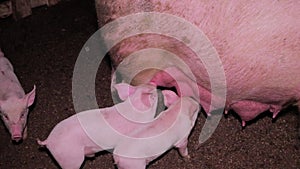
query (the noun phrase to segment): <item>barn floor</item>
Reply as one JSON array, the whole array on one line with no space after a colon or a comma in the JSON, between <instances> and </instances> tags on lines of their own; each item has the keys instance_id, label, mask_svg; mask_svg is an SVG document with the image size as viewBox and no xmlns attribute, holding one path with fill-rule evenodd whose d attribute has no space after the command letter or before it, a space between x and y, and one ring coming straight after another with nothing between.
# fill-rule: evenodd
<instances>
[{"instance_id":1,"label":"barn floor","mask_svg":"<svg viewBox=\"0 0 300 169\"><path fill-rule=\"evenodd\" d=\"M32 90L33 85L37 85L37 96L36 103L29 115L29 137L21 144L11 144L9 133L5 130L4 125L0 125L0 169L52 169L59 168L55 162L43 148L39 148L36 142L36 138L45 139L56 124L74 113L71 89L73 69L80 50L85 42L97 29L97 20L93 1L74 0L64 2L49 8L44 6L33 10L33 15L17 22L10 18L0 19L0 46L15 67L15 71L26 92ZM216 131L208 141L198 147L197 140L205 120L204 115L200 114L195 128L190 138L189 148L191 159L184 161L174 149L167 153L158 160L154 161L148 168L169 169L173 168L206 169L217 169L230 168L235 169L252 168L293 169L300 168L300 142L297 136L297 109L293 108L281 113L274 122L269 113L242 129L239 120L231 114L222 119ZM99 68L96 81L96 90L99 107L112 106L110 91L110 66L104 61ZM102 153L93 158L85 161L83 169L106 168L114 168L112 157L110 153Z\"/></svg>"}]
</instances>

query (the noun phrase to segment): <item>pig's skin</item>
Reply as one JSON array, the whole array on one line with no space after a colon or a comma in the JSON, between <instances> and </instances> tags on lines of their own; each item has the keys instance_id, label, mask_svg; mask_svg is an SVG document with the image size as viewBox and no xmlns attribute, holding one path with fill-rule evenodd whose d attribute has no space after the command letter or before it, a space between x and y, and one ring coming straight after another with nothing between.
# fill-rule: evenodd
<instances>
[{"instance_id":1,"label":"pig's skin","mask_svg":"<svg viewBox=\"0 0 300 169\"><path fill-rule=\"evenodd\" d=\"M141 87L136 87L132 88L125 84L117 84L115 86L121 99L125 99L125 101L112 107L100 109L89 110L78 113L64 120L55 126L45 141L37 141L41 145L45 145L62 168L67 169L76 169L80 168L85 156L91 157L97 152L108 149L114 148L123 137L119 134L127 135L144 125L149 123L136 123L125 118L120 112L126 110L125 112L138 113L137 108L132 106L139 106L139 108L149 105L148 103L143 106L137 105L132 105L131 101L136 101L136 97L144 97L146 93L150 95L145 96L152 99L154 94L157 97L155 90L154 92L155 86L145 85ZM174 92L168 91L163 91L165 106L175 101L174 98L178 98ZM155 99L151 101L150 107L154 115L156 108ZM82 120L88 116L88 121ZM98 145L92 140L97 140ZM88 130L88 128L93 129L98 129L96 130ZM100 147L99 145L102 145L106 147ZM109 126L106 125L108 122Z\"/></svg>"},{"instance_id":2,"label":"pig's skin","mask_svg":"<svg viewBox=\"0 0 300 169\"><path fill-rule=\"evenodd\" d=\"M279 112L281 108L281 106L275 105L271 105L257 102L245 100L243 101L239 101L235 103L231 104L229 109L233 109L241 118L242 120L242 124L243 128L246 124L246 121L249 121L253 119L259 115L261 113L267 111L269 111L273 113L273 118L275 118ZM225 112L226 114L228 113L226 112Z\"/></svg>"},{"instance_id":3,"label":"pig's skin","mask_svg":"<svg viewBox=\"0 0 300 169\"><path fill-rule=\"evenodd\" d=\"M155 84L159 86L163 86L170 87L175 86L180 96L191 96L199 102L207 113L209 110L209 102L212 95L207 90L202 88L201 85L197 86L196 83L176 67L169 67L165 69L156 73L152 79L151 79L150 83ZM225 110L225 114L227 114L228 110L233 109L241 118L243 128L246 124L246 121L249 121L253 119L261 113L267 111L273 112L273 118L275 118L281 109L282 107L281 105L267 104L249 100L243 100L241 101L235 101L229 105L226 106ZM220 98L216 98L215 102L220 102ZM190 87L185 87L188 85ZM198 98L200 94L200 99ZM199 95L196 93L199 92Z\"/></svg>"},{"instance_id":4,"label":"pig's skin","mask_svg":"<svg viewBox=\"0 0 300 169\"><path fill-rule=\"evenodd\" d=\"M19 81L14 73L13 67L7 58L5 58L0 48L0 109L1 113L0 114L3 121L9 131L11 135L11 139L17 142L27 137L27 127L26 122L27 124L28 107L32 105L34 101L35 97L35 85L32 91L25 95L25 93Z\"/></svg>"},{"instance_id":5,"label":"pig's skin","mask_svg":"<svg viewBox=\"0 0 300 169\"><path fill-rule=\"evenodd\" d=\"M127 108L129 104L137 110L138 111L120 111L121 114L129 119L133 121L139 121L139 122L143 121L145 122L149 120L152 120L157 112L155 108L157 108L158 104L158 95L157 90L154 85L149 84L141 85L137 87L129 85L125 83L120 83L116 85L114 85L115 90L116 89L120 99L129 103L127 105L123 103L118 105L119 110L127 109ZM144 96L150 96L148 97L142 97ZM126 105L123 108L122 105Z\"/></svg>"},{"instance_id":6,"label":"pig's skin","mask_svg":"<svg viewBox=\"0 0 300 169\"><path fill-rule=\"evenodd\" d=\"M187 144L188 142L188 136L194 125L199 111L199 105L196 101L189 97L183 97L178 100L165 111L161 113L163 114L159 117L159 121L155 121L150 125L138 131L134 136L139 137L152 136L157 134L157 128L166 128L166 125L173 127L165 132L163 137L160 137L160 142L158 143L154 141L142 140L144 141L134 140L130 140L122 142L115 147L114 152L114 158L115 162L119 169L140 169L145 168L148 163L160 156L164 152L160 152L161 154L157 154L154 156L147 157L158 147L165 147L165 151L170 147L174 146L178 148L181 156L185 157L189 157L188 154ZM125 157L120 155L123 154L136 154L135 158Z\"/></svg>"},{"instance_id":7,"label":"pig's skin","mask_svg":"<svg viewBox=\"0 0 300 169\"><path fill-rule=\"evenodd\" d=\"M119 17L139 12L153 11L171 14L181 17L192 23L205 33L219 54L225 73L227 89L225 108L230 109L230 105L239 110L241 116L246 116L249 106L252 110L254 104L258 107L254 114L261 113L262 110L269 110L264 106L269 105L276 108L271 111L280 111L281 107L291 102L296 102L300 108L300 78L299 74L300 68L300 22L296 22L300 19L300 2L296 0L280 1L269 0L261 1L249 1L245 0L235 1L225 1L221 0L217 1L194 0L182 1L162 0L139 1L119 0L115 1L101 0L96 0L96 5L98 17L99 27L103 26L106 23ZM114 65L116 66L125 58L134 51L149 47L155 47L165 49L170 51L177 55L188 64L196 77L199 88L202 96L206 96L201 104L207 112L210 102L210 82L209 77L203 65L193 52L181 43L173 39L164 37L157 35L142 35L126 39L111 51L111 57ZM157 71L151 71L144 71L142 75L136 77L132 82L136 84L147 83ZM138 68L135 60L131 60L122 71L125 77ZM165 62L165 68L170 66L177 65L171 59ZM115 36L119 36L117 32L114 32ZM256 116L251 115L251 119ZM216 109L221 107L213 107Z\"/></svg>"}]
</instances>

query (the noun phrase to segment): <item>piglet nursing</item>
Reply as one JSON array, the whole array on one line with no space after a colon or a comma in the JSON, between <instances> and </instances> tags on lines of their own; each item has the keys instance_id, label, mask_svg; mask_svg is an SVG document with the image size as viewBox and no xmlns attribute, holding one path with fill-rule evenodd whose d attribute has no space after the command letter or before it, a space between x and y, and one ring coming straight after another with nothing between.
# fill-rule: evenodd
<instances>
[{"instance_id":1,"label":"piglet nursing","mask_svg":"<svg viewBox=\"0 0 300 169\"><path fill-rule=\"evenodd\" d=\"M130 136L132 132L144 127L144 128L148 126L148 121L152 119L153 121L156 110L158 98L155 86L151 85L143 85L135 87L123 83L115 85L115 87L121 100L124 100L124 102L119 103L114 106L106 108L90 110L78 113L64 120L56 125L48 137L45 141L38 141L39 144L46 146L56 160L63 169L73 169L80 168L85 156L93 156L95 153L103 150L112 149L121 143L125 136ZM171 98L176 94L171 95L167 92L163 92L165 103L165 105L169 105L173 102ZM144 113L146 118L141 118Z\"/></svg>"},{"instance_id":2,"label":"piglet nursing","mask_svg":"<svg viewBox=\"0 0 300 169\"><path fill-rule=\"evenodd\" d=\"M25 95L25 93L17 77L14 72L12 64L10 63L8 59L4 57L4 55L0 49L0 114L3 121L9 131L11 135L11 139L17 142L27 137L27 129L26 122L27 124L28 107L32 105L34 101L35 97L35 85L32 91Z\"/></svg>"},{"instance_id":3,"label":"piglet nursing","mask_svg":"<svg viewBox=\"0 0 300 169\"><path fill-rule=\"evenodd\" d=\"M145 168L147 164L158 157L171 147L174 146L178 148L180 154L184 157L188 157L188 148L187 150L188 137L191 131L194 126L199 110L199 105L196 101L189 97L183 97L179 99L166 110L162 112L156 121L149 125L139 129L135 134L131 135L133 137L127 139L123 141L115 147L114 152L114 156L115 162L119 169L140 169ZM158 132L159 130L163 130L163 132Z\"/></svg>"}]
</instances>

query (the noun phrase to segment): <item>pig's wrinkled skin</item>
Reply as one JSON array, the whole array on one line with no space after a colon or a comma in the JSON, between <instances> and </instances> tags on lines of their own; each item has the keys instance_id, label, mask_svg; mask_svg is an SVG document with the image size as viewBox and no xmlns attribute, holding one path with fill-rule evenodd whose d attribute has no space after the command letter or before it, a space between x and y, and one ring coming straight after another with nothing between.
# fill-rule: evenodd
<instances>
[{"instance_id":1,"label":"pig's wrinkled skin","mask_svg":"<svg viewBox=\"0 0 300 169\"><path fill-rule=\"evenodd\" d=\"M209 112L209 102L212 95L205 89L203 89L199 84L198 88L192 88L198 85L193 81L186 75L176 67L169 67L164 70L160 71L154 75L150 82L155 84L159 86L163 86L170 87L175 86L180 96L191 96L199 102L203 107L206 112ZM242 126L246 126L246 121L250 121L256 117L262 112L269 111L273 114L273 118L275 118L283 106L281 105L262 103L258 102L249 100L244 100L242 101L236 101L232 103L225 108L225 114L227 114L228 110L232 109L239 115L242 120ZM190 87L185 87L188 83ZM195 94L199 91L199 95ZM200 94L200 98L198 97ZM218 100L215 101L218 102Z\"/></svg>"},{"instance_id":2,"label":"pig's wrinkled skin","mask_svg":"<svg viewBox=\"0 0 300 169\"><path fill-rule=\"evenodd\" d=\"M218 53L224 69L226 80L226 100L225 111L232 109L236 111L241 117L243 126L248 121L254 118L259 114L268 110L273 112L274 118L279 111L287 105L295 103L300 107L300 31L300 1L295 0L279 1L270 0L260 1L249 1L245 0L233 1L215 1L197 0L179 1L167 0L163 1L159 0L141 1L118 0L114 1L102 0L96 0L96 4L99 26L100 27L110 21L120 17L139 12L147 12L152 11L171 14L185 19L198 27L208 38ZM155 48L160 48L171 51L184 61L192 71L196 78L201 97L200 104L209 115L209 109L211 96L210 87L211 89L210 78L202 62L189 48L182 43L167 37L152 34L148 35L144 34L126 39L110 51L113 64L116 68L126 57L135 51L150 47ZM148 70L143 72L132 80L132 84L140 84L149 82L157 72L157 70ZM133 59L126 62L126 66L120 71L126 76L138 69L138 65L146 63L137 63L141 60ZM159 59L159 64L163 64L163 70L168 67L178 65L171 60L163 60ZM184 68L179 68L178 74L172 71L172 75L180 76L184 74ZM160 79L161 86L169 83L164 79ZM212 104L213 110L223 108ZM148 57L149 61L154 60L156 56ZM103 35L103 39L109 39L111 35L107 36ZM114 36L118 36L118 32L114 32ZM180 89L184 91L194 89ZM189 95L189 93L182 93L182 95ZM218 82L218 79L213 79L214 82Z\"/></svg>"},{"instance_id":3,"label":"pig's wrinkled skin","mask_svg":"<svg viewBox=\"0 0 300 169\"><path fill-rule=\"evenodd\" d=\"M11 140L18 142L23 139L27 138L27 127L26 122L27 124L28 107L32 105L34 101L35 97L35 85L32 91L25 95L25 93L18 79L14 73L13 67L7 58L5 58L0 48L0 114L3 121L5 125L9 131L11 135Z\"/></svg>"},{"instance_id":4,"label":"pig's wrinkled skin","mask_svg":"<svg viewBox=\"0 0 300 169\"><path fill-rule=\"evenodd\" d=\"M131 113L139 116L138 114L144 111L153 115L155 114L157 98L157 94L155 86L151 85L143 85L135 87L123 83L115 85L120 98L125 101L114 106L106 108L90 110L78 113L64 120L55 126L45 141L38 141L39 144L46 146L56 160L63 169L77 169L81 166L85 156L90 157L94 156L95 153L103 150L112 149L123 139L124 135L129 136L133 131L149 124L144 121L135 122L128 119L127 116L132 117ZM163 94L166 107L173 102L174 95L171 91L164 91ZM153 120L154 116L146 116ZM150 119L141 119L144 120L149 121ZM133 119L136 120L142 120L140 119Z\"/></svg>"},{"instance_id":5,"label":"pig's wrinkled skin","mask_svg":"<svg viewBox=\"0 0 300 169\"><path fill-rule=\"evenodd\" d=\"M164 132L162 137L159 138L160 142L155 142L155 139L151 140L130 140L122 142L115 147L114 152L114 158L115 162L119 169L139 169L146 168L147 164L161 155L164 151L162 151L154 156L147 157L151 152L159 147L159 148L164 147L163 150L167 150L168 148L173 146L177 147L181 156L189 158L187 146L188 142L188 137L191 131L194 126L199 110L199 104L193 99L189 97L182 97L169 107L166 111L162 112L157 121L155 121L150 125L143 128L131 136L145 137L157 134L157 129L167 128L165 127L171 125L173 126ZM125 157L121 154L129 154L136 158Z\"/></svg>"}]
</instances>

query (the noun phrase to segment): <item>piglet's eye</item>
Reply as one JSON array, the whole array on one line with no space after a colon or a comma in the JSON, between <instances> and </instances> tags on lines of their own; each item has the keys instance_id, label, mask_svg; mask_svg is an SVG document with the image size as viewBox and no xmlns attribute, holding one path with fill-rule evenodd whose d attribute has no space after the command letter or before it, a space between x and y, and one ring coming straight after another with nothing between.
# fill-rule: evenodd
<instances>
[{"instance_id":1,"label":"piglet's eye","mask_svg":"<svg viewBox=\"0 0 300 169\"><path fill-rule=\"evenodd\" d=\"M23 111L20 116L20 118L24 118L26 113L26 111Z\"/></svg>"},{"instance_id":2,"label":"piglet's eye","mask_svg":"<svg viewBox=\"0 0 300 169\"><path fill-rule=\"evenodd\" d=\"M5 117L3 118L9 120L9 118L7 114L3 114L2 116Z\"/></svg>"}]
</instances>

